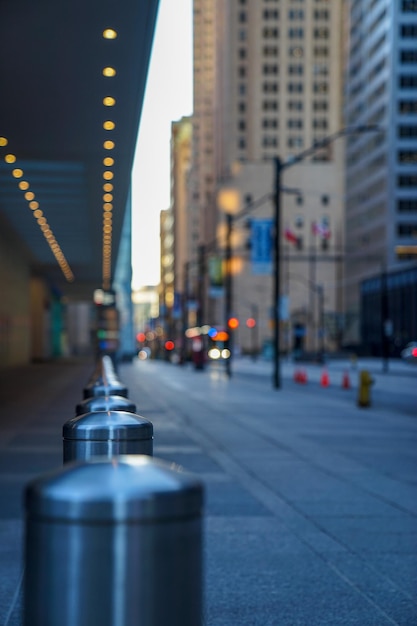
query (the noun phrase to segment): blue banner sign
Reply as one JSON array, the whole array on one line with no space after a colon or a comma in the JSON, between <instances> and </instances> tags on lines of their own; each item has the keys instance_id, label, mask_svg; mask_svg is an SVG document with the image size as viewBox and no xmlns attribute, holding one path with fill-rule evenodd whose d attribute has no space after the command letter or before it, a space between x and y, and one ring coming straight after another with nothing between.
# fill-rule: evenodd
<instances>
[{"instance_id":1,"label":"blue banner sign","mask_svg":"<svg viewBox=\"0 0 417 626\"><path fill-rule=\"evenodd\" d=\"M272 248L271 244L273 219L269 218L264 218L260 219L251 219L251 251L252 273L257 275L264 274L271 274L272 270Z\"/></svg>"}]
</instances>

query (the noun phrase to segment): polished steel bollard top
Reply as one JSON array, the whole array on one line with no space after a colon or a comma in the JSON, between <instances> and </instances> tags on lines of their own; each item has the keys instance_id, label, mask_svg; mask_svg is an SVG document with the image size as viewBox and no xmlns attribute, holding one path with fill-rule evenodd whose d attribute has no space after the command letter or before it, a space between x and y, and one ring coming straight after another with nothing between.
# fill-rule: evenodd
<instances>
[{"instance_id":1,"label":"polished steel bollard top","mask_svg":"<svg viewBox=\"0 0 417 626\"><path fill-rule=\"evenodd\" d=\"M103 411L112 411L117 410L126 411L132 413L136 413L136 405L125 397L116 395L112 395L108 396L98 396L85 399L76 405L76 416L92 412Z\"/></svg>"},{"instance_id":2,"label":"polished steel bollard top","mask_svg":"<svg viewBox=\"0 0 417 626\"><path fill-rule=\"evenodd\" d=\"M117 411L98 411L76 416L68 420L63 426L63 434L64 440L103 441L116 440L127 440L131 439L135 440L152 439L153 435L153 424L145 418L127 411L115 410Z\"/></svg>"},{"instance_id":3,"label":"polished steel bollard top","mask_svg":"<svg viewBox=\"0 0 417 626\"><path fill-rule=\"evenodd\" d=\"M26 510L32 518L59 519L70 521L88 522L97 521L115 522L150 521L199 518L202 514L203 502L203 486L200 480L184 471L173 463L169 463L144 455L129 455L115 458L110 460L96 459L86 462L72 462L31 482L26 489Z\"/></svg>"}]
</instances>

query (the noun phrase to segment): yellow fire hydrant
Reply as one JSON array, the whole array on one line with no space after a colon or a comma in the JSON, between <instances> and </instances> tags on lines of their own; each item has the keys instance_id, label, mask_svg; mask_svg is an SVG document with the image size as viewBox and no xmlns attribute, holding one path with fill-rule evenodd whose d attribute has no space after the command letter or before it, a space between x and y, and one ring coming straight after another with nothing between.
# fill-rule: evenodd
<instances>
[{"instance_id":1,"label":"yellow fire hydrant","mask_svg":"<svg viewBox=\"0 0 417 626\"><path fill-rule=\"evenodd\" d=\"M371 403L371 387L374 381L370 374L368 370L362 370L359 377L358 398L357 402L359 407L369 407Z\"/></svg>"}]
</instances>

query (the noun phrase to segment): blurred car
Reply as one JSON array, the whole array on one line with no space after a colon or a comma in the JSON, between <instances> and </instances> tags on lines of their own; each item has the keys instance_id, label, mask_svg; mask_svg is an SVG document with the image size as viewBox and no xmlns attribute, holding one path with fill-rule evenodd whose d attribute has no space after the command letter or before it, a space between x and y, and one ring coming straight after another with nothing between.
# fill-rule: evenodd
<instances>
[{"instance_id":1,"label":"blurred car","mask_svg":"<svg viewBox=\"0 0 417 626\"><path fill-rule=\"evenodd\" d=\"M417 342L410 342L401 352L401 358L405 360L406 362L416 364L417 366Z\"/></svg>"}]
</instances>

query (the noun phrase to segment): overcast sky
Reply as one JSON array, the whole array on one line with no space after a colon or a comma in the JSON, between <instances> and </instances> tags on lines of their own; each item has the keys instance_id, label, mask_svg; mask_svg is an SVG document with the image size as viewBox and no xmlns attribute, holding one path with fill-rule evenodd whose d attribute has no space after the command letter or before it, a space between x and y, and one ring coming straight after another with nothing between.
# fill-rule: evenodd
<instances>
[{"instance_id":1,"label":"overcast sky","mask_svg":"<svg viewBox=\"0 0 417 626\"><path fill-rule=\"evenodd\" d=\"M144 103L132 176L132 242L133 288L159 283L159 212L170 207L170 145L171 123L192 113L192 0L160 0L160 4L147 83Z\"/></svg>"}]
</instances>

